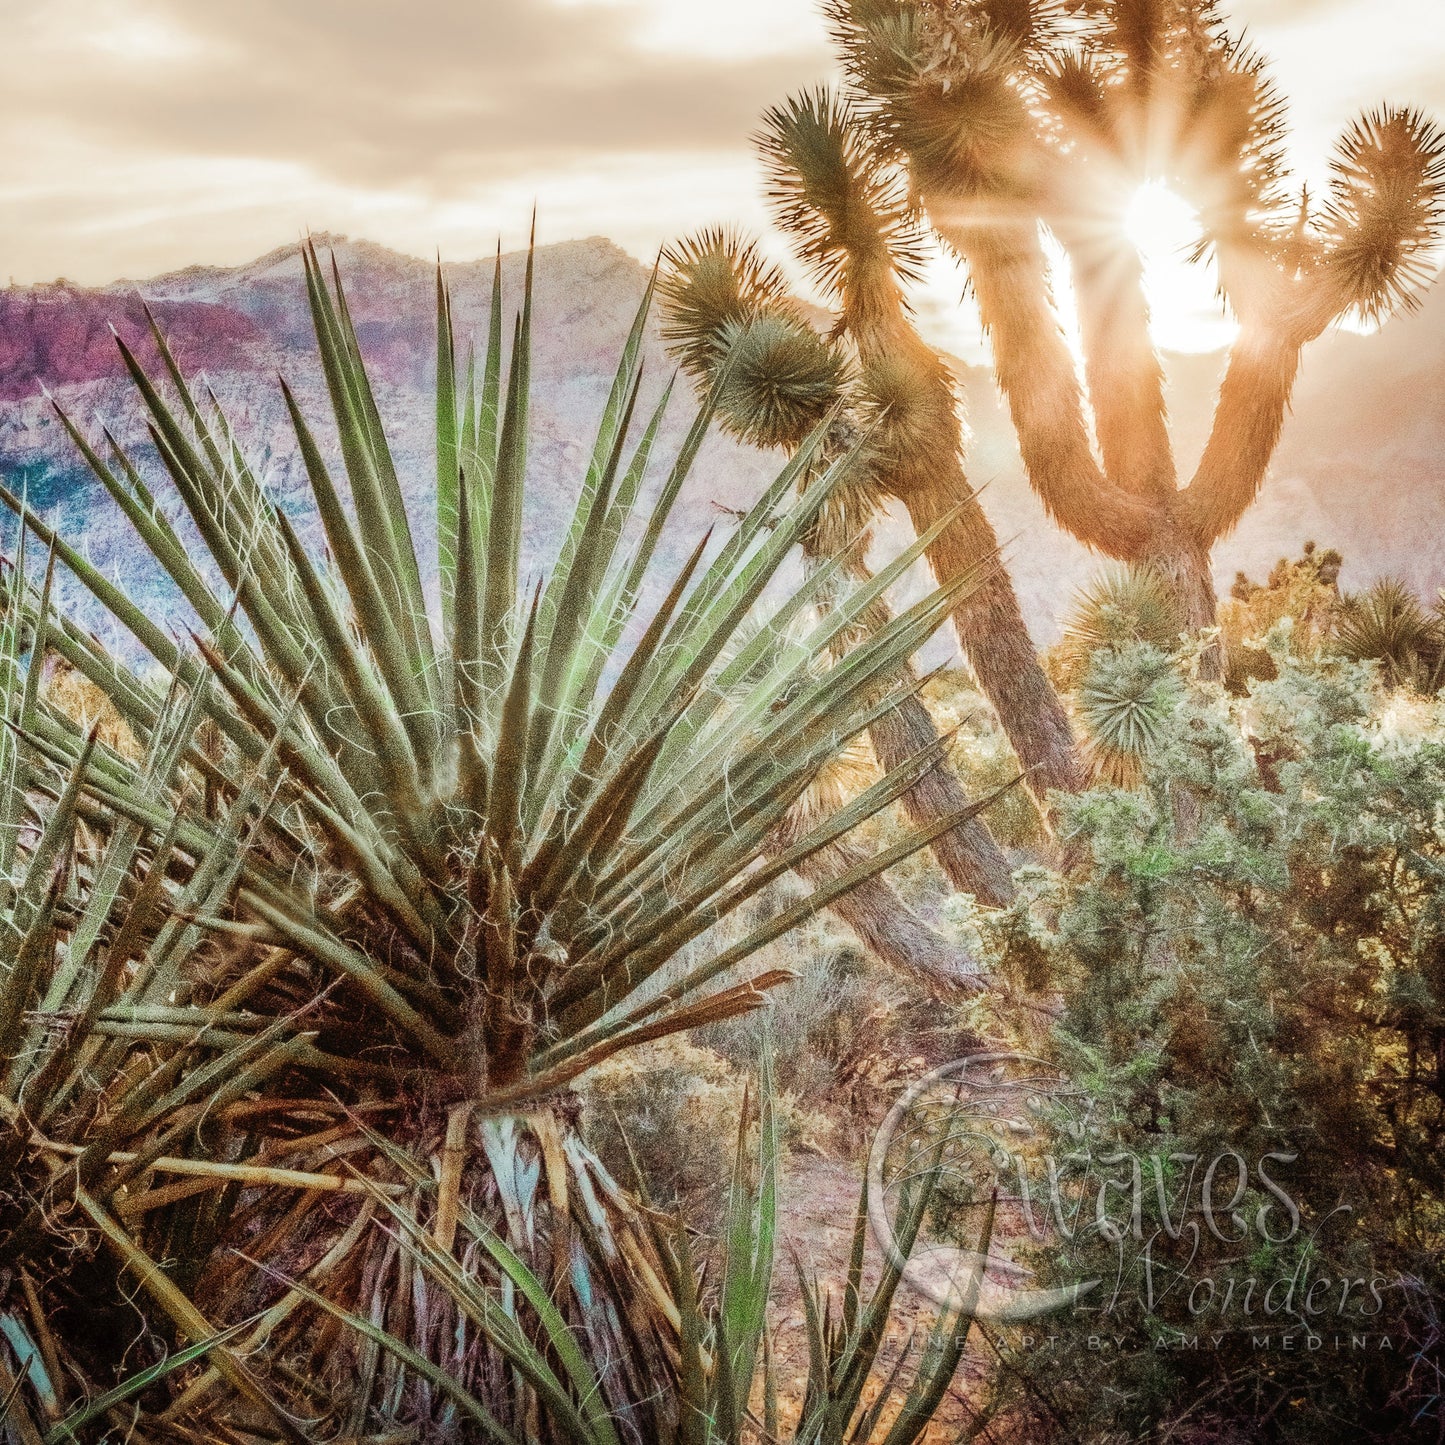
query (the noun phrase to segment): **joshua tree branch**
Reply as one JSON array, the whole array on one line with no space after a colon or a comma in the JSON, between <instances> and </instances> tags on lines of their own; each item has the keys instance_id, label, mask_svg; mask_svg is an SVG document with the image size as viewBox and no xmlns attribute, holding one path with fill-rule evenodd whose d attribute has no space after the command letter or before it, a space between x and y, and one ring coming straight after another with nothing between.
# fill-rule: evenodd
<instances>
[{"instance_id":1,"label":"joshua tree branch","mask_svg":"<svg viewBox=\"0 0 1445 1445\"><path fill-rule=\"evenodd\" d=\"M1143 269L1137 252L1097 220L1077 213L1050 222L1070 258L1084 356L1085 374L1097 441L1106 474L1117 487L1137 495L1164 501L1176 490L1177 481L1173 452L1168 431L1162 366L1150 332L1150 312L1143 284Z\"/></svg>"},{"instance_id":2,"label":"joshua tree branch","mask_svg":"<svg viewBox=\"0 0 1445 1445\"><path fill-rule=\"evenodd\" d=\"M1241 227L1225 228L1216 238L1223 288L1243 321L1222 386L1214 426L1199 469L1184 496L1185 521L1206 547L1230 530L1257 494L1282 427L1304 347L1347 311L1378 319L1410 304L1430 277L1429 258L1436 239L1445 184L1445 133L1417 112L1385 108L1362 117L1343 137L1337 149L1329 202L1321 216L1312 217L1306 196L1293 232L1235 238Z\"/></svg>"},{"instance_id":3,"label":"joshua tree branch","mask_svg":"<svg viewBox=\"0 0 1445 1445\"><path fill-rule=\"evenodd\" d=\"M1182 520L1194 538L1206 549L1233 530L1258 495L1285 422L1303 351L1345 308L1320 274L1289 276L1262 247L1231 244L1218 247L1221 284L1242 324L1232 345L1210 432L1199 466L1179 502Z\"/></svg>"},{"instance_id":4,"label":"joshua tree branch","mask_svg":"<svg viewBox=\"0 0 1445 1445\"><path fill-rule=\"evenodd\" d=\"M967 264L984 326L991 340L998 383L1007 399L1029 481L1053 519L1080 540L1112 557L1129 560L1145 553L1159 517L1156 502L1113 484L1102 471L1091 449L1079 379L1053 303L1046 259L1033 216L971 224L950 215L950 206L933 207L934 226Z\"/></svg>"},{"instance_id":5,"label":"joshua tree branch","mask_svg":"<svg viewBox=\"0 0 1445 1445\"><path fill-rule=\"evenodd\" d=\"M1180 498L1184 519L1193 536L1206 548L1233 530L1257 496L1280 436L1300 364L1303 342L1273 326L1245 324L1233 345L1220 390L1210 434L1197 470Z\"/></svg>"}]
</instances>

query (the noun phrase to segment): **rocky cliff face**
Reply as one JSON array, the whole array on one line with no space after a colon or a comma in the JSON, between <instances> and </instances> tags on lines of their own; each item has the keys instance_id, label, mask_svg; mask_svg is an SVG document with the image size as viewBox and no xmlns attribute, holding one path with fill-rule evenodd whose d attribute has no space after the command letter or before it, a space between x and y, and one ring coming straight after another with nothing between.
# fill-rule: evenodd
<instances>
[{"instance_id":1,"label":"rocky cliff face","mask_svg":"<svg viewBox=\"0 0 1445 1445\"><path fill-rule=\"evenodd\" d=\"M59 284L0 291L0 466L10 485L58 512L69 532L83 531L93 558L165 606L167 595L139 570L127 529L80 467L43 390L95 436L104 421L124 443L145 452L146 435L116 351L111 329L150 358L142 299L152 308L185 370L206 380L282 499L298 497L302 480L275 379L285 374L312 417L329 414L316 368L297 250L292 246L231 270L197 267L151 280L90 290ZM1307 357L1295 409L1263 496L1216 558L1222 584L1240 567L1257 575L1309 537L1345 552L1349 585L1394 572L1427 594L1445 581L1445 293L1416 316L1392 322L1375 336L1336 335L1316 345ZM537 257L531 508L526 521L530 565L545 566L575 488L617 356L646 282L646 270L611 243L597 238L544 248ZM337 258L402 473L416 493L418 516L430 513L433 274L427 263L365 243L320 237ZM1038 640L1049 641L1072 591L1099 563L1049 524L1024 481L1009 427L987 371L963 367L961 383L973 436L968 467L999 532ZM725 509L746 503L778 463L714 437L705 449L678 509L672 550L677 554ZM1222 359L1196 356L1171 363L1171 402L1186 467L1202 445ZM484 337L492 274L490 261L447 266L459 340ZM645 402L658 398L672 369L654 330L647 340ZM667 459L688 422L692 401L681 386L669 409L660 456ZM520 296L523 258L511 255L502 262L505 292Z\"/></svg>"}]
</instances>

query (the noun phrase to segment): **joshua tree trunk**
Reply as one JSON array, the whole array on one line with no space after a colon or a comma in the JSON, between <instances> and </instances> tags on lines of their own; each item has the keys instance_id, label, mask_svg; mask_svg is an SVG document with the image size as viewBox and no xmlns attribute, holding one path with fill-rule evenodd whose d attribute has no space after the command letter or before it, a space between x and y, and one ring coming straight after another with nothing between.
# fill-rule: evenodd
<instances>
[{"instance_id":1,"label":"joshua tree trunk","mask_svg":"<svg viewBox=\"0 0 1445 1445\"><path fill-rule=\"evenodd\" d=\"M935 858L956 888L973 894L986 906L1004 906L1013 899L1014 891L1008 860L984 823L974 818L943 835L931 845ZM870 729L870 738L879 766L887 772L898 767L937 738L937 727L922 700L912 695ZM906 811L914 824L922 826L968 807L969 800L955 772L944 763L929 771L902 799Z\"/></svg>"},{"instance_id":2,"label":"joshua tree trunk","mask_svg":"<svg viewBox=\"0 0 1445 1445\"><path fill-rule=\"evenodd\" d=\"M849 256L849 283L843 290L845 323L857 346L866 382L881 387L878 480L906 506L920 535L957 507L958 513L927 551L932 570L940 583L973 571L979 579L954 609L954 624L963 651L1015 750L1031 791L1044 807L1050 790L1078 791L1086 780L1062 703L1044 673L1000 556L996 533L968 481L962 461L963 436L951 374L938 354L923 341L909 316L896 273L860 247Z\"/></svg>"},{"instance_id":3,"label":"joshua tree trunk","mask_svg":"<svg viewBox=\"0 0 1445 1445\"><path fill-rule=\"evenodd\" d=\"M908 974L950 990L979 990L987 983L972 960L944 938L902 900L883 877L875 877L852 889L833 905L834 911L849 925L864 946L882 960ZM857 848L845 841L809 858L798 870L813 885L826 883L862 858Z\"/></svg>"},{"instance_id":4,"label":"joshua tree trunk","mask_svg":"<svg viewBox=\"0 0 1445 1445\"><path fill-rule=\"evenodd\" d=\"M969 501L964 512L943 532L928 553L935 576L942 582L972 568L982 569L979 584L956 608L953 619L959 641L984 693L996 711L1023 768L1029 788L1042 801L1050 791L1074 792L1085 786L1085 774L1062 703L1040 665L1011 584L999 560L992 528L961 476L957 479ZM958 501L951 488L910 489L904 498L914 525L921 533L931 526Z\"/></svg>"},{"instance_id":5,"label":"joshua tree trunk","mask_svg":"<svg viewBox=\"0 0 1445 1445\"><path fill-rule=\"evenodd\" d=\"M981 818L972 818L935 840L931 851L953 885L989 906L1004 906L1014 897L1009 862ZM885 772L899 768L938 739L938 730L922 698L910 693L868 730L876 761ZM846 553L846 573L857 583L871 576L861 556L869 543L868 527L847 504L827 514L804 541L804 557L813 566L835 552ZM901 798L905 812L916 825L925 826L966 808L971 800L945 757ZM886 601L879 597L860 617L858 627L834 640L835 651L845 653L856 641L858 632L872 632L887 626L892 616ZM875 901L882 907L883 895L879 892Z\"/></svg>"},{"instance_id":6,"label":"joshua tree trunk","mask_svg":"<svg viewBox=\"0 0 1445 1445\"><path fill-rule=\"evenodd\" d=\"M1149 565L1165 579L1177 598L1180 614L1188 631L1198 632L1216 625L1217 602L1208 547L1175 517L1176 508L1171 507L1167 513L1168 525L1161 526L1159 538L1137 559ZM1223 650L1217 643L1207 648L1201 659L1201 675L1216 680L1223 676Z\"/></svg>"}]
</instances>

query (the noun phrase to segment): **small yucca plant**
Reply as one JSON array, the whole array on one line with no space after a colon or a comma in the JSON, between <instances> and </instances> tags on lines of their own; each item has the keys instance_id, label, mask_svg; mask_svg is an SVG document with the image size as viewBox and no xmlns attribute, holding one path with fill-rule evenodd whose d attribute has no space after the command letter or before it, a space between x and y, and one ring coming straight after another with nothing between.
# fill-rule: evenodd
<instances>
[{"instance_id":1,"label":"small yucca plant","mask_svg":"<svg viewBox=\"0 0 1445 1445\"><path fill-rule=\"evenodd\" d=\"M530 279L505 367L499 283L479 374L457 375L447 290L437 278L437 610L429 614L423 562L344 298L307 247L305 278L350 498L343 496L309 421L286 393L326 551L318 557L252 470L222 416L188 386L158 332L159 382L121 345L187 530L184 534L126 454L107 460L65 419L89 465L198 620L190 649L7 492L25 525L149 654L133 667L53 608L20 559L6 580L2 763L0 1032L4 1082L1 1317L34 1342L16 1421L101 1393L138 1362L155 1368L125 1387L125 1417L145 1439L357 1438L403 1425L422 1438L534 1438L545 1403L495 1333L560 1318L605 1362L587 1416L600 1419L643 1387L628 1368L668 1378L680 1357L676 1273L574 1128L565 1086L591 1065L630 1045L754 1008L785 973L745 976L753 951L963 819L955 813L856 865L663 989L652 982L666 961L776 877L830 846L934 767L942 746L925 749L799 837L775 847L775 830L827 760L896 704L900 669L970 584L959 577L835 658L832 647L931 540L927 539L798 629L841 568L822 566L781 600L750 643L728 650L835 485L841 461L795 492L822 439L808 445L725 539L703 538L646 609L659 537L711 417L704 408L649 510L637 507L666 399L634 436L645 304L627 343L570 524L546 583L520 586L531 307ZM39 676L53 656L102 692L136 739L126 754L95 740L40 694ZM546 1287L480 1284L497 1329L478 1331L461 1295L438 1287L429 1266L444 1258L462 1279L503 1248ZM104 1396L83 1406L74 1430L100 1432L122 1404ZM422 1269L393 1208L417 1222L433 1249ZM455 1413L458 1389L487 1404L498 1425ZM373 1334L357 1345L336 1312L368 1321Z\"/></svg>"},{"instance_id":2,"label":"small yucca plant","mask_svg":"<svg viewBox=\"0 0 1445 1445\"><path fill-rule=\"evenodd\" d=\"M1053 659L1060 683L1068 692L1078 688L1096 652L1141 641L1168 653L1178 648L1186 625L1178 601L1166 579L1155 569L1146 565L1108 567L1076 596Z\"/></svg>"},{"instance_id":3,"label":"small yucca plant","mask_svg":"<svg viewBox=\"0 0 1445 1445\"><path fill-rule=\"evenodd\" d=\"M1341 651L1352 659L1379 661L1384 682L1392 686L1407 686L1427 694L1436 692L1445 682L1445 595L1434 610L1427 610L1403 584L1393 578L1380 579L1363 593L1346 598L1340 606L1335 638Z\"/></svg>"},{"instance_id":4,"label":"small yucca plant","mask_svg":"<svg viewBox=\"0 0 1445 1445\"><path fill-rule=\"evenodd\" d=\"M1184 615L1168 581L1151 566L1136 565L1108 569L1077 595L1050 663L1054 674L1073 697L1076 718L1083 736L1083 751L1095 779L1115 786L1133 787L1141 780L1145 763L1169 714L1182 697L1183 687L1176 661L1184 640Z\"/></svg>"},{"instance_id":5,"label":"small yucca plant","mask_svg":"<svg viewBox=\"0 0 1445 1445\"><path fill-rule=\"evenodd\" d=\"M1145 764L1158 745L1166 724L1183 700L1185 690L1175 659L1146 642L1132 642L1116 648L1101 649L1093 655L1077 695L1079 714L1085 735L1085 750L1098 778L1114 786L1133 787L1141 780Z\"/></svg>"}]
</instances>

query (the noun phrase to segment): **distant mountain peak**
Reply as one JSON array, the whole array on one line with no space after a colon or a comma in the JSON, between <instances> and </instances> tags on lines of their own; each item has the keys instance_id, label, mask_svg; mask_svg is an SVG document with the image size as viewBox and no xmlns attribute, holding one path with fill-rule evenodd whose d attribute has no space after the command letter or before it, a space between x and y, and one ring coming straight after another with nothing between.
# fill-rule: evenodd
<instances>
[{"instance_id":1,"label":"distant mountain peak","mask_svg":"<svg viewBox=\"0 0 1445 1445\"><path fill-rule=\"evenodd\" d=\"M328 408L315 372L298 239L238 266L191 266L156 277L89 288L64 281L0 290L0 471L53 478L52 495L90 524L93 550L126 552L40 392L43 384L82 425L101 413L129 444L148 445L111 336L111 326L146 355L149 347L142 299L153 308L185 369L206 377L281 487L298 484L290 432L276 397L275 376L283 373L302 390L310 412L323 419ZM1445 296L1431 294L1420 311L1369 336L1334 333L1307 352L1294 409L1264 492L1235 535L1216 552L1216 574L1224 582L1239 568L1258 576L1309 538L1343 551L1347 586L1393 572L1428 596L1445 578ZM651 269L604 236L591 236L537 247L534 470L549 473L537 496L576 484L577 456L587 448L616 361ZM434 473L430 455L433 259L408 255L367 240L321 231L310 240L337 259L399 458L423 491ZM958 366L971 433L968 469L1001 536L1018 538L1007 558L1039 640L1051 637L1072 592L1100 562L1050 525L1027 487L1008 418L986 369ZM716 521L712 503L745 504L777 462L716 438L706 448L680 514L680 532ZM1169 358L1171 410L1186 476L1207 432L1222 357ZM495 257L443 258L460 343L485 333ZM674 370L654 327L648 339L647 373L656 391ZM525 254L514 249L501 258L508 296L519 301ZM679 387L668 426L683 427L691 402ZM557 508L536 520L539 537Z\"/></svg>"}]
</instances>

